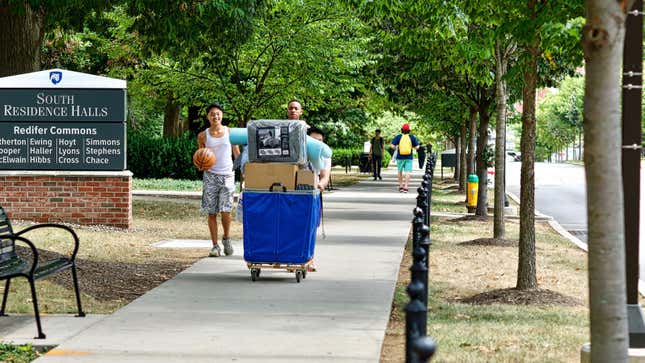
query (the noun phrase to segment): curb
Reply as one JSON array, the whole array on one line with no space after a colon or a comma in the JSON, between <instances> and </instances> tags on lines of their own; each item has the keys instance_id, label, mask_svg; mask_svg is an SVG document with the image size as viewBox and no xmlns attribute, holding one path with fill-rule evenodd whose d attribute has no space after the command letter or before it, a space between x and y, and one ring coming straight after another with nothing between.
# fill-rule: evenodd
<instances>
[{"instance_id":1,"label":"curb","mask_svg":"<svg viewBox=\"0 0 645 363\"><path fill-rule=\"evenodd\" d=\"M536 216L539 215L548 218L548 223L554 231L555 231L563 237L567 239L583 251L588 252L588 244L582 241L570 233L563 227L554 219L550 216L540 213L536 208L535 212ZM638 291L641 296L645 296L645 282L639 278L638 285ZM513 193L507 192L507 195L515 202L519 204L519 198L515 195Z\"/></svg>"},{"instance_id":2,"label":"curb","mask_svg":"<svg viewBox=\"0 0 645 363\"><path fill-rule=\"evenodd\" d=\"M155 197L174 198L180 197L183 198L196 199L200 199L202 195L202 192L174 191L152 190L132 190L132 197L139 196Z\"/></svg>"}]
</instances>

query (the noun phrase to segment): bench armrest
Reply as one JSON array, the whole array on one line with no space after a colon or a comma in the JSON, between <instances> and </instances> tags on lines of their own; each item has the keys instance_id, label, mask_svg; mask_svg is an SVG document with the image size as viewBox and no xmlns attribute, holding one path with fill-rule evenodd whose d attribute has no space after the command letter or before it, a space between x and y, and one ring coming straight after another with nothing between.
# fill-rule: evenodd
<instances>
[{"instance_id":1,"label":"bench armrest","mask_svg":"<svg viewBox=\"0 0 645 363\"><path fill-rule=\"evenodd\" d=\"M35 273L36 268L37 270L39 258L37 249L31 241L24 237L13 234L14 235L7 235L3 237L14 241L14 243L21 242L29 246L33 255L33 261L31 261L30 274L32 277ZM22 260L29 261L24 259Z\"/></svg>"},{"instance_id":2,"label":"bench armrest","mask_svg":"<svg viewBox=\"0 0 645 363\"><path fill-rule=\"evenodd\" d=\"M70 233L74 240L74 249L69 259L73 262L74 261L79 248L79 239L76 233L71 228L64 225L52 223L43 223L45 224L40 224L28 227L18 232L15 232L14 235L18 237L23 234L30 231L37 229L44 228L55 228L62 229ZM25 239L29 244L33 245L33 243Z\"/></svg>"}]
</instances>

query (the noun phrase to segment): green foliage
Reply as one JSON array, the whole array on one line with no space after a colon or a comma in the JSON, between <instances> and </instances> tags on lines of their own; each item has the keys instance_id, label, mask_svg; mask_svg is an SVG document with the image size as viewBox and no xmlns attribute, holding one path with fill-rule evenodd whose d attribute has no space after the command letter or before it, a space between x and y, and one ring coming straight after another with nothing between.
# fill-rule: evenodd
<instances>
[{"instance_id":1,"label":"green foliage","mask_svg":"<svg viewBox=\"0 0 645 363\"><path fill-rule=\"evenodd\" d=\"M133 27L144 39L144 43L148 45L145 53L158 55L166 54L177 60L184 60L190 62L189 59L203 52L222 54L234 49L251 35L254 27L254 18L264 11L264 2L259 0L238 0L234 1L220 0L192 1L176 0L132 0L127 2L127 11L135 20Z\"/></svg>"},{"instance_id":2,"label":"green foliage","mask_svg":"<svg viewBox=\"0 0 645 363\"><path fill-rule=\"evenodd\" d=\"M320 128L325 132L325 143L334 148L340 147L343 148L361 148L365 139L366 134L364 127L368 122L368 118L364 111L358 108L350 108L342 110L336 110L324 109L317 112L310 112L306 122Z\"/></svg>"},{"instance_id":3,"label":"green foliage","mask_svg":"<svg viewBox=\"0 0 645 363\"><path fill-rule=\"evenodd\" d=\"M197 149L197 142L195 138L185 136L178 138L173 138L151 137L144 134L132 133L128 135L128 169L133 173L136 178L163 178L186 179L196 180L200 178L199 173L192 163L192 156Z\"/></svg>"},{"instance_id":4,"label":"green foliage","mask_svg":"<svg viewBox=\"0 0 645 363\"><path fill-rule=\"evenodd\" d=\"M582 114L584 87L584 77L580 76L565 78L560 84L558 90L548 94L540 104L538 104L536 115L537 122L536 159L541 160L548 159L549 155L564 148L568 145L575 141L576 137L582 132Z\"/></svg>"},{"instance_id":5,"label":"green foliage","mask_svg":"<svg viewBox=\"0 0 645 363\"><path fill-rule=\"evenodd\" d=\"M205 51L192 63L190 72L185 72L190 81L223 102L231 114L235 115L235 124L242 126L251 119L270 118L285 118L287 100L295 97L302 101L305 111L304 118L308 119L308 112L315 112L320 109L339 110L347 107L360 92L363 82L361 69L371 61L371 57L366 50L364 25L352 17L348 9L340 2L330 3L322 2L294 2L273 0L266 2L266 10L254 18L254 31L246 42L233 50L227 46Z\"/></svg>"},{"instance_id":6,"label":"green foliage","mask_svg":"<svg viewBox=\"0 0 645 363\"><path fill-rule=\"evenodd\" d=\"M25 363L30 362L38 358L40 356L31 344L24 345L13 345L2 343L0 343L0 362L15 363Z\"/></svg>"},{"instance_id":7,"label":"green foliage","mask_svg":"<svg viewBox=\"0 0 645 363\"><path fill-rule=\"evenodd\" d=\"M391 158L392 156L386 151L383 156L382 165L382 167L386 167L390 164Z\"/></svg>"},{"instance_id":8,"label":"green foliage","mask_svg":"<svg viewBox=\"0 0 645 363\"><path fill-rule=\"evenodd\" d=\"M363 152L363 148L337 148L333 150L332 161L332 165L347 166L349 161L350 165L360 165L360 156ZM389 164L391 159L391 155L386 151L383 156L382 165L383 167L387 167Z\"/></svg>"},{"instance_id":9,"label":"green foliage","mask_svg":"<svg viewBox=\"0 0 645 363\"><path fill-rule=\"evenodd\" d=\"M358 165L359 163L360 154L363 152L362 148L356 148L352 149L344 148L337 148L333 150L332 161L332 165L340 165L344 166L348 165L348 160L350 163L350 165Z\"/></svg>"},{"instance_id":10,"label":"green foliage","mask_svg":"<svg viewBox=\"0 0 645 363\"><path fill-rule=\"evenodd\" d=\"M8 6L13 8L13 10L19 14L25 14L25 5L44 14L46 26L54 27L61 26L67 28L81 27L86 16L100 10L110 7L116 1L102 0L33 0L28 1L20 0L5 0L0 2L0 6Z\"/></svg>"},{"instance_id":11,"label":"green foliage","mask_svg":"<svg viewBox=\"0 0 645 363\"><path fill-rule=\"evenodd\" d=\"M494 165L495 157L495 151L494 146L490 145L487 145L482 154L483 159L484 157L485 163L485 167L488 168L493 166Z\"/></svg>"}]
</instances>

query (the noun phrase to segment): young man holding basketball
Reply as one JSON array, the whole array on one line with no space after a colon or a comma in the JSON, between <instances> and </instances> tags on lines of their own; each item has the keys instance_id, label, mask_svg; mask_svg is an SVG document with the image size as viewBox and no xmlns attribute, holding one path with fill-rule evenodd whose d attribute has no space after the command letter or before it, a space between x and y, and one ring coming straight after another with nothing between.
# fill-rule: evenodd
<instances>
[{"instance_id":1,"label":"young man holding basketball","mask_svg":"<svg viewBox=\"0 0 645 363\"><path fill-rule=\"evenodd\" d=\"M208 214L208 224L213 246L209 254L210 257L220 257L223 251L218 243L218 236L217 213L221 214L223 232L222 241L225 255L234 254L229 235L231 220L231 211L233 207L233 196L235 188L232 154L236 158L240 155L239 146L230 144L228 127L222 125L223 109L218 103L212 103L206 110L207 118L210 124L209 128L199 133L197 139L199 148L205 147L210 149L215 154L216 162L210 169L204 171L203 176L202 210Z\"/></svg>"}]
</instances>

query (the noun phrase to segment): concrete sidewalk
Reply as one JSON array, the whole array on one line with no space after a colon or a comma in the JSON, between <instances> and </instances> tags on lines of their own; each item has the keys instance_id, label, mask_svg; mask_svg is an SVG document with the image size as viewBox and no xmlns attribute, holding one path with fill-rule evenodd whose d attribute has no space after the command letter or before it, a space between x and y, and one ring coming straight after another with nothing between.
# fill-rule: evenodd
<instances>
[{"instance_id":1,"label":"concrete sidewalk","mask_svg":"<svg viewBox=\"0 0 645 363\"><path fill-rule=\"evenodd\" d=\"M382 343L390 314L391 304L401 258L408 234L416 195L414 191L420 182L421 170L415 171L409 194L399 194L393 167L383 171L384 181L366 181L324 195L324 228L327 238L318 237L315 255L317 271L309 273L301 283L296 283L294 274L275 270L263 270L259 280L253 283L242 257L242 242L235 244L235 255L228 257L202 259L180 274L111 315L98 320L36 361L41 362L210 362L226 361L247 362L378 362ZM57 334L44 321L44 328L50 340Z\"/></svg>"}]
</instances>

